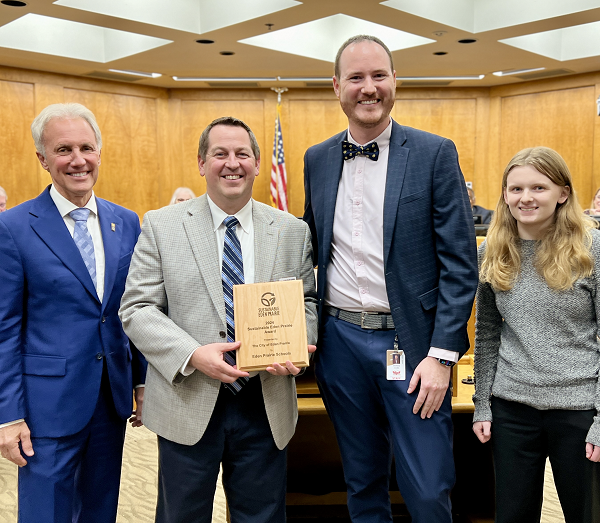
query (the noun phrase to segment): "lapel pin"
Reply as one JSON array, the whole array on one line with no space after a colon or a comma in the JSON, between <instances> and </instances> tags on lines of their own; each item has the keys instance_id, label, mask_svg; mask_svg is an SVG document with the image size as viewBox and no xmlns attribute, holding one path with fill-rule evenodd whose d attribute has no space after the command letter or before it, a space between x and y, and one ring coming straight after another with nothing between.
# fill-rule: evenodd
<instances>
[{"instance_id":1,"label":"lapel pin","mask_svg":"<svg viewBox=\"0 0 600 523\"><path fill-rule=\"evenodd\" d=\"M111 229L114 233L116 230L116 225L115 223L111 223Z\"/></svg>"}]
</instances>

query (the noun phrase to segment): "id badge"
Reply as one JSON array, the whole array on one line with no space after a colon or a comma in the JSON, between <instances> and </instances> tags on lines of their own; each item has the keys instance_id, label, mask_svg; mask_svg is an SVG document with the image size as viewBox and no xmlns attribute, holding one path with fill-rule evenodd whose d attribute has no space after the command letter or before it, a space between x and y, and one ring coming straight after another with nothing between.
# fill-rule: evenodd
<instances>
[{"instance_id":1,"label":"id badge","mask_svg":"<svg viewBox=\"0 0 600 523\"><path fill-rule=\"evenodd\" d=\"M405 356L402 350L387 350L387 380L405 380L406 376L405 360Z\"/></svg>"},{"instance_id":2,"label":"id badge","mask_svg":"<svg viewBox=\"0 0 600 523\"><path fill-rule=\"evenodd\" d=\"M406 378L405 356L403 351L399 349L397 334L394 341L394 350L387 350L387 380L405 380Z\"/></svg>"}]
</instances>

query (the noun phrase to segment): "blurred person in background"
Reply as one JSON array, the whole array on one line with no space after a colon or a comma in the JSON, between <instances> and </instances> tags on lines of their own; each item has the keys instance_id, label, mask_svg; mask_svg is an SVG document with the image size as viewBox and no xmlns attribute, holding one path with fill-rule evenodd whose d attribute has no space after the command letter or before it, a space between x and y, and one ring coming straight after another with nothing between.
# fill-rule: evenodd
<instances>
[{"instance_id":1,"label":"blurred person in background","mask_svg":"<svg viewBox=\"0 0 600 523\"><path fill-rule=\"evenodd\" d=\"M585 210L584 213L588 215L595 216L600 216L600 187L596 192L594 197L590 205L590 208Z\"/></svg>"},{"instance_id":2,"label":"blurred person in background","mask_svg":"<svg viewBox=\"0 0 600 523\"><path fill-rule=\"evenodd\" d=\"M476 197L473 189L469 187L467 189L472 210L473 216L481 216L481 224L489 224L493 215L493 211L484 208L476 204Z\"/></svg>"},{"instance_id":3,"label":"blurred person in background","mask_svg":"<svg viewBox=\"0 0 600 523\"><path fill-rule=\"evenodd\" d=\"M180 187L175 190L169 203L170 206L174 204L179 203L190 200L197 197L191 189L187 187Z\"/></svg>"},{"instance_id":4,"label":"blurred person in background","mask_svg":"<svg viewBox=\"0 0 600 523\"><path fill-rule=\"evenodd\" d=\"M0 213L1 213L7 210L7 194L5 190L1 187L0 188Z\"/></svg>"}]
</instances>

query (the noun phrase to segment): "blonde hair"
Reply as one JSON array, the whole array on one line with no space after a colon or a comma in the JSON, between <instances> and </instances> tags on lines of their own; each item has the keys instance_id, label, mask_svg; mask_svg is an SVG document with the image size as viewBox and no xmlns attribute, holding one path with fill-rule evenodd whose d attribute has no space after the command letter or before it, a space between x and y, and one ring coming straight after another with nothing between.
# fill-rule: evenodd
<instances>
[{"instance_id":1,"label":"blonde hair","mask_svg":"<svg viewBox=\"0 0 600 523\"><path fill-rule=\"evenodd\" d=\"M512 215L504 199L504 192L507 187L507 177L513 168L519 166L531 166L546 176L556 185L570 188L570 193L565 202L557 204L554 222L545 233L536 246L534 265L549 287L555 290L566 290L571 288L578 279L591 275L593 270L593 259L590 251L592 239L590 230L596 227L595 221L585 216L576 196L570 172L563 158L555 151L546 147L535 147L522 150L512 158L505 169L502 181L502 191L487 235L486 246L480 270L480 281L490 283L495 290L506 291L511 289L519 274L521 263L521 242L518 234L517 221Z\"/></svg>"}]
</instances>

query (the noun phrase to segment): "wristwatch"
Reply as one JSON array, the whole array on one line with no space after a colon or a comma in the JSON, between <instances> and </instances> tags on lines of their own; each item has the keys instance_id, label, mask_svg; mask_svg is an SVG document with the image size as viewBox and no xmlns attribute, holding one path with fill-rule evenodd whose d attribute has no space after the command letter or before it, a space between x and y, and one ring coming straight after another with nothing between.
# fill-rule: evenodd
<instances>
[{"instance_id":1,"label":"wristwatch","mask_svg":"<svg viewBox=\"0 0 600 523\"><path fill-rule=\"evenodd\" d=\"M447 367L452 367L456 364L455 363L454 361L444 359L436 358L440 364L441 364Z\"/></svg>"}]
</instances>

